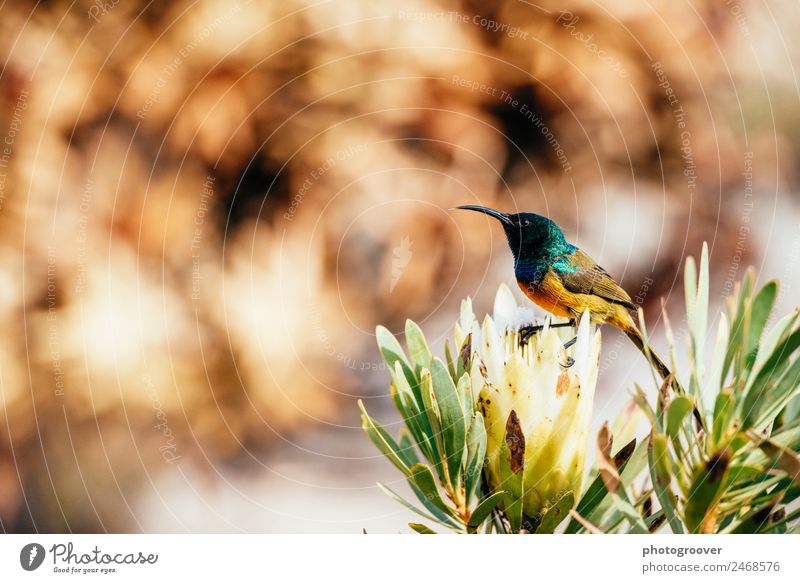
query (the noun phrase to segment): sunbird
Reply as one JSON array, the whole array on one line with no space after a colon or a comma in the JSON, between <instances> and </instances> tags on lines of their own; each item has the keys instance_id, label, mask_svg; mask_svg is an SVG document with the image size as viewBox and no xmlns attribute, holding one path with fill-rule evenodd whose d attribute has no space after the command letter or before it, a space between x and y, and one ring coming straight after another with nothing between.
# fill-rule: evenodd
<instances>
[{"instance_id":1,"label":"sunbird","mask_svg":"<svg viewBox=\"0 0 800 583\"><path fill-rule=\"evenodd\" d=\"M563 232L555 222L546 217L531 213L509 214L483 206L463 205L456 208L484 213L498 220L503 227L513 256L516 281L525 295L536 304L554 315L571 319L569 325L574 325L584 311L588 311L592 322L612 325L624 332L645 356L649 352L650 360L663 380L670 376L669 368L646 341L629 313L636 308L627 292L585 252L567 241ZM522 336L523 343L539 327L529 326ZM573 339L565 344L565 348L575 343ZM569 358L566 367L573 362Z\"/></svg>"}]
</instances>

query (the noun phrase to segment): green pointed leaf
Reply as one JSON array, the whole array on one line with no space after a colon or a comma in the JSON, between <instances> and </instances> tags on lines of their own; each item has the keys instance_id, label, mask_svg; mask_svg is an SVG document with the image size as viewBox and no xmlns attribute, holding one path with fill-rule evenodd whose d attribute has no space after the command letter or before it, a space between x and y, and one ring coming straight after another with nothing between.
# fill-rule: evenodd
<instances>
[{"instance_id":1,"label":"green pointed leaf","mask_svg":"<svg viewBox=\"0 0 800 583\"><path fill-rule=\"evenodd\" d=\"M407 476L411 475L410 469L406 464L402 456L399 452L400 448L383 428L372 419L367 413L361 400L359 400L358 405L362 412L362 428L366 432L370 439L383 454L399 469Z\"/></svg>"},{"instance_id":2,"label":"green pointed leaf","mask_svg":"<svg viewBox=\"0 0 800 583\"><path fill-rule=\"evenodd\" d=\"M418 533L421 534L438 534L428 527L422 524L416 523L409 523L408 526Z\"/></svg>"},{"instance_id":3,"label":"green pointed leaf","mask_svg":"<svg viewBox=\"0 0 800 583\"><path fill-rule=\"evenodd\" d=\"M410 478L428 500L441 511L454 516L453 509L445 503L440 494L434 475L428 466L421 464L416 464L410 468L411 478Z\"/></svg>"},{"instance_id":4,"label":"green pointed leaf","mask_svg":"<svg viewBox=\"0 0 800 583\"><path fill-rule=\"evenodd\" d=\"M629 501L620 494L613 492L610 496L612 503L612 507L624 517L628 522L630 527L629 533L636 534L648 534L649 532L647 525L644 522L640 513L631 505ZM621 489L619 492L625 493Z\"/></svg>"},{"instance_id":5,"label":"green pointed leaf","mask_svg":"<svg viewBox=\"0 0 800 583\"><path fill-rule=\"evenodd\" d=\"M467 463L465 473L465 484L466 504L469 505L480 487L487 442L487 437L484 422L484 418L480 412L475 412L467 436Z\"/></svg>"},{"instance_id":6,"label":"green pointed leaf","mask_svg":"<svg viewBox=\"0 0 800 583\"><path fill-rule=\"evenodd\" d=\"M617 492L621 492L630 487L634 480L639 477L647 465L648 440L644 440L637 445L634 440L627 445L615 458L615 463L619 468L621 488ZM603 527L603 530L609 532L625 518L614 507L610 494L604 488L601 501L586 518L589 522ZM626 461L621 464L617 458L627 450ZM613 520L609 521L608 515L613 516ZM574 528L571 521L569 527ZM565 532L570 533L569 529Z\"/></svg>"},{"instance_id":7,"label":"green pointed leaf","mask_svg":"<svg viewBox=\"0 0 800 583\"><path fill-rule=\"evenodd\" d=\"M537 534L552 534L562 521L569 516L569 511L574 505L574 493L570 490L563 493L551 502L551 503L542 515L540 523L536 531Z\"/></svg>"},{"instance_id":8,"label":"green pointed leaf","mask_svg":"<svg viewBox=\"0 0 800 583\"><path fill-rule=\"evenodd\" d=\"M599 475L591 484L584 495L579 502L576 511L579 515L586 518L599 507L600 503L606 498L608 493ZM568 525L564 534L574 534L580 531L582 525L573 518Z\"/></svg>"},{"instance_id":9,"label":"green pointed leaf","mask_svg":"<svg viewBox=\"0 0 800 583\"><path fill-rule=\"evenodd\" d=\"M753 425L755 429L762 430L767 426L775 421L778 416L800 393L800 357L798 357L783 373L776 383L768 389L769 393L766 401L762 403Z\"/></svg>"},{"instance_id":10,"label":"green pointed leaf","mask_svg":"<svg viewBox=\"0 0 800 583\"><path fill-rule=\"evenodd\" d=\"M615 455L614 461L619 470L622 484L627 488L646 466L648 444L647 439L636 445L633 440L635 447L630 454L630 442ZM607 499L608 492L601 476L598 475L586 490L576 508L576 512L583 517L590 518L596 510L602 512L601 507ZM565 534L573 534L579 532L582 526L578 521L572 519L565 530Z\"/></svg>"},{"instance_id":11,"label":"green pointed leaf","mask_svg":"<svg viewBox=\"0 0 800 583\"><path fill-rule=\"evenodd\" d=\"M775 442L796 451L800 451L800 420L796 420L792 422L773 429L770 439Z\"/></svg>"},{"instance_id":12,"label":"green pointed leaf","mask_svg":"<svg viewBox=\"0 0 800 583\"><path fill-rule=\"evenodd\" d=\"M504 502L505 514L509 521L511 533L519 533L522 527L523 513L523 497L515 498L506 497L506 502Z\"/></svg>"},{"instance_id":13,"label":"green pointed leaf","mask_svg":"<svg viewBox=\"0 0 800 583\"><path fill-rule=\"evenodd\" d=\"M666 516L663 510L659 510L659 511L648 517L644 521L647 527L649 533L656 533L660 528L666 521Z\"/></svg>"},{"instance_id":14,"label":"green pointed leaf","mask_svg":"<svg viewBox=\"0 0 800 583\"><path fill-rule=\"evenodd\" d=\"M378 487L391 498L406 508L412 511L425 519L442 525L448 528L455 528L456 526L454 522L444 514L440 510L436 509L437 512L431 514L438 514L438 516L434 516L423 511L407 501L384 484L378 483Z\"/></svg>"},{"instance_id":15,"label":"green pointed leaf","mask_svg":"<svg viewBox=\"0 0 800 583\"><path fill-rule=\"evenodd\" d=\"M691 255L686 259L684 271L684 286L685 302L688 322L691 330L694 330L693 315L697 299L697 273L695 260Z\"/></svg>"},{"instance_id":16,"label":"green pointed leaf","mask_svg":"<svg viewBox=\"0 0 800 583\"><path fill-rule=\"evenodd\" d=\"M749 303L749 299L753 283L753 271L749 268L745 274L744 278L739 287L739 292L733 299L730 304L730 316L731 326L728 341L728 347L722 368L720 380L720 384L724 385L729 371L735 360L741 357L744 334L747 307ZM734 374L737 376L739 366L734 366Z\"/></svg>"},{"instance_id":17,"label":"green pointed leaf","mask_svg":"<svg viewBox=\"0 0 800 583\"><path fill-rule=\"evenodd\" d=\"M757 481L765 476L767 470L763 467L738 463L730 468L726 482L725 488L728 493L733 492L743 484Z\"/></svg>"},{"instance_id":18,"label":"green pointed leaf","mask_svg":"<svg viewBox=\"0 0 800 583\"><path fill-rule=\"evenodd\" d=\"M395 369L395 363L399 362L403 371L407 378L409 384L413 385L416 382L411 367L410 363L396 338L391 333L389 330L382 326L376 327L376 340L380 351L390 371Z\"/></svg>"},{"instance_id":19,"label":"green pointed leaf","mask_svg":"<svg viewBox=\"0 0 800 583\"><path fill-rule=\"evenodd\" d=\"M396 362L392 375L393 381L390 387L390 394L405 423L425 456L432 462L441 458L436 443L434 434L421 395L420 387L416 387L420 395L419 401L408 384L400 364Z\"/></svg>"},{"instance_id":20,"label":"green pointed leaf","mask_svg":"<svg viewBox=\"0 0 800 583\"><path fill-rule=\"evenodd\" d=\"M450 347L449 341L445 340L445 359L447 366L448 371L452 378L459 378L457 371L456 364L453 357Z\"/></svg>"},{"instance_id":21,"label":"green pointed leaf","mask_svg":"<svg viewBox=\"0 0 800 583\"><path fill-rule=\"evenodd\" d=\"M777 294L778 288L777 282L773 280L764 285L752 301L748 336L745 340L744 354L747 355L746 368L749 370L753 365L756 359L758 346L765 326L772 311Z\"/></svg>"},{"instance_id":22,"label":"green pointed leaf","mask_svg":"<svg viewBox=\"0 0 800 583\"><path fill-rule=\"evenodd\" d=\"M674 398L668 407L667 416L666 432L674 441L678 440L684 421L688 415L692 412L694 405L693 400L689 397L685 395L679 395Z\"/></svg>"},{"instance_id":23,"label":"green pointed leaf","mask_svg":"<svg viewBox=\"0 0 800 583\"><path fill-rule=\"evenodd\" d=\"M489 516L494 509L503 498L503 492L501 491L492 494L481 501L473 511L467 526L469 532L475 532L480 526Z\"/></svg>"},{"instance_id":24,"label":"green pointed leaf","mask_svg":"<svg viewBox=\"0 0 800 583\"><path fill-rule=\"evenodd\" d=\"M418 325L410 320L406 320L405 331L406 344L408 349L410 358L413 364L413 368L416 374L420 374L421 369L431 367L432 355L422 332Z\"/></svg>"},{"instance_id":25,"label":"green pointed leaf","mask_svg":"<svg viewBox=\"0 0 800 583\"><path fill-rule=\"evenodd\" d=\"M472 411L466 416L457 393L456 387L445 366L440 359L434 357L431 373L434 394L439 408L445 454L451 483L455 486L458 481L465 455L466 443L467 421L471 419Z\"/></svg>"},{"instance_id":26,"label":"green pointed leaf","mask_svg":"<svg viewBox=\"0 0 800 583\"><path fill-rule=\"evenodd\" d=\"M634 449L630 456L620 468L621 484L626 488L630 487L634 481L640 476L647 466L648 440L644 439L640 443L636 444Z\"/></svg>"},{"instance_id":27,"label":"green pointed leaf","mask_svg":"<svg viewBox=\"0 0 800 583\"><path fill-rule=\"evenodd\" d=\"M677 534L683 534L684 530L677 511L675 496L671 489L671 473L669 469L669 455L666 435L650 434L648 452L648 460L651 477L656 495L667 518L672 531Z\"/></svg>"},{"instance_id":28,"label":"green pointed leaf","mask_svg":"<svg viewBox=\"0 0 800 583\"><path fill-rule=\"evenodd\" d=\"M395 383L390 384L390 396L396 408L401 415L405 423L407 431L411 433L415 442L420 444L420 448L426 456L429 452L426 448L426 444L423 440L416 416L414 413L410 403L406 401L406 396L400 393L397 389Z\"/></svg>"},{"instance_id":29,"label":"green pointed leaf","mask_svg":"<svg viewBox=\"0 0 800 583\"><path fill-rule=\"evenodd\" d=\"M800 396L796 395L790 399L787 405L782 417L785 424L793 423L800 420Z\"/></svg>"},{"instance_id":30,"label":"green pointed leaf","mask_svg":"<svg viewBox=\"0 0 800 583\"><path fill-rule=\"evenodd\" d=\"M690 331L692 361L695 366L695 371L704 362L703 351L707 329L709 286L708 263L708 248L705 242L702 249L699 282L693 258L688 258L686 262L684 285L685 287L687 318ZM696 387L698 380L695 375L692 385Z\"/></svg>"},{"instance_id":31,"label":"green pointed leaf","mask_svg":"<svg viewBox=\"0 0 800 583\"><path fill-rule=\"evenodd\" d=\"M714 409L714 416L712 428L712 445L717 446L721 446L726 436L735 407L735 402L732 390L728 389L722 389L717 396Z\"/></svg>"},{"instance_id":32,"label":"green pointed leaf","mask_svg":"<svg viewBox=\"0 0 800 583\"><path fill-rule=\"evenodd\" d=\"M452 509L448 509L448 511L444 511L427 496L416 484L412 479L408 478L408 483L412 491L425 508L443 525L453 530L459 531L463 530L463 526L460 521L455 515Z\"/></svg>"},{"instance_id":33,"label":"green pointed leaf","mask_svg":"<svg viewBox=\"0 0 800 583\"><path fill-rule=\"evenodd\" d=\"M800 319L800 310L796 310L782 318L768 331L759 345L755 363L754 366L756 370L760 370L766 361L773 353L778 344L786 340L794 329L797 327L798 319Z\"/></svg>"},{"instance_id":34,"label":"green pointed leaf","mask_svg":"<svg viewBox=\"0 0 800 583\"><path fill-rule=\"evenodd\" d=\"M442 427L441 416L436 398L434 394L432 377L430 372L426 369L423 369L420 374L420 390L424 406L424 410L435 446L435 451L439 454L436 459L431 460L434 464L440 479L443 483L447 481L448 470L445 458L446 452Z\"/></svg>"},{"instance_id":35,"label":"green pointed leaf","mask_svg":"<svg viewBox=\"0 0 800 583\"><path fill-rule=\"evenodd\" d=\"M731 523L726 529L725 533L736 534L755 534L769 531L771 524L770 516L782 497L778 495L773 498L751 509L740 518Z\"/></svg>"},{"instance_id":36,"label":"green pointed leaf","mask_svg":"<svg viewBox=\"0 0 800 583\"><path fill-rule=\"evenodd\" d=\"M698 320L698 330L703 338L707 330L707 314L709 298L709 255L708 244L704 241L701 253L701 258L698 284L697 305L695 316Z\"/></svg>"},{"instance_id":37,"label":"green pointed leaf","mask_svg":"<svg viewBox=\"0 0 800 583\"><path fill-rule=\"evenodd\" d=\"M413 396L416 405L415 409L422 409L422 400L418 384L418 380L413 370L400 345L394 336L383 326L376 327L376 339L381 353L393 378L395 384L398 390L402 391L407 388ZM401 378L405 379L405 383L401 383Z\"/></svg>"},{"instance_id":38,"label":"green pointed leaf","mask_svg":"<svg viewBox=\"0 0 800 583\"><path fill-rule=\"evenodd\" d=\"M723 449L704 463L702 467L697 469L691 483L684 511L684 517L687 529L691 533L701 533L706 527L706 518L710 516L724 491L722 487L726 480L730 464L730 455L727 449Z\"/></svg>"},{"instance_id":39,"label":"green pointed leaf","mask_svg":"<svg viewBox=\"0 0 800 583\"><path fill-rule=\"evenodd\" d=\"M399 437L398 444L399 448L398 453L400 453L402 458L409 467L420 462L415 450L414 445L415 442L409 430L405 426L399 430Z\"/></svg>"},{"instance_id":40,"label":"green pointed leaf","mask_svg":"<svg viewBox=\"0 0 800 583\"><path fill-rule=\"evenodd\" d=\"M791 524L800 517L800 509L796 509L790 512L786 511L786 505L784 507L773 513L771 517L770 526L761 531L774 534L796 534L800 529L800 520L792 528ZM781 502L788 504L785 497Z\"/></svg>"},{"instance_id":41,"label":"green pointed leaf","mask_svg":"<svg viewBox=\"0 0 800 583\"><path fill-rule=\"evenodd\" d=\"M790 358L800 346L800 328L792 332L785 340L778 345L756 374L752 383L746 390L746 395L742 405L744 417L741 428L759 427L770 414L776 415L789 401L797 393L798 383L800 379L800 359L796 359L791 365L787 366Z\"/></svg>"},{"instance_id":42,"label":"green pointed leaf","mask_svg":"<svg viewBox=\"0 0 800 583\"><path fill-rule=\"evenodd\" d=\"M473 401L471 381L470 375L468 373L464 373L459 378L456 386L458 395L465 417L469 420L475 407Z\"/></svg>"},{"instance_id":43,"label":"green pointed leaf","mask_svg":"<svg viewBox=\"0 0 800 583\"><path fill-rule=\"evenodd\" d=\"M777 467L786 472L789 479L793 480L796 484L800 485L800 454L768 439L760 439L759 435L751 432L748 436L757 443L758 447L772 460L772 465Z\"/></svg>"},{"instance_id":44,"label":"green pointed leaf","mask_svg":"<svg viewBox=\"0 0 800 583\"><path fill-rule=\"evenodd\" d=\"M389 368L389 371L392 378L393 384L399 393L407 395L415 399L415 394L403 370L402 363L399 361L395 361L394 366Z\"/></svg>"}]
</instances>

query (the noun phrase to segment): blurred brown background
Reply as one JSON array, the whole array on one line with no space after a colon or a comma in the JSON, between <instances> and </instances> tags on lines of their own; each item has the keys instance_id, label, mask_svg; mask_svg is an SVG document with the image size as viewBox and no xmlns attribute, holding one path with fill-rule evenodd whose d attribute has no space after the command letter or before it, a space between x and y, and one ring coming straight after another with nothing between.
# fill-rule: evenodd
<instances>
[{"instance_id":1,"label":"blurred brown background","mask_svg":"<svg viewBox=\"0 0 800 583\"><path fill-rule=\"evenodd\" d=\"M512 281L511 262L500 228L479 216L447 210L468 203L549 214L642 302L661 346L660 301L665 298L680 336L683 260L710 242L717 307L748 264L782 281L781 310L793 307L800 283L800 220L797 213L799 8L789 1L525 2L335 0L318 2L232 1L118 2L6 2L0 11L0 527L4 531L125 531L390 532L402 529L407 515L373 486L399 478L361 434L355 402L359 397L396 432L372 332L379 322L399 332L407 316L420 322L437 351L463 296L473 295L479 313L489 309L498 283ZM623 338L607 330L596 407L596 421L613 416L646 369Z\"/></svg>"}]
</instances>

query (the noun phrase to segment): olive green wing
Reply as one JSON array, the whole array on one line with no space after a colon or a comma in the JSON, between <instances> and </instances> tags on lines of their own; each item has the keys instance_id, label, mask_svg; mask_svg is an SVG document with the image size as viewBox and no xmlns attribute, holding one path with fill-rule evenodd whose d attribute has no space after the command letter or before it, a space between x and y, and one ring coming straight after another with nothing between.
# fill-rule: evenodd
<instances>
[{"instance_id":1,"label":"olive green wing","mask_svg":"<svg viewBox=\"0 0 800 583\"><path fill-rule=\"evenodd\" d=\"M596 264L587 254L580 250L576 251L559 259L569 267L563 270L553 269L562 282L566 289L574 293L591 294L622 305L629 309L634 309L635 307L629 295L604 269Z\"/></svg>"}]
</instances>

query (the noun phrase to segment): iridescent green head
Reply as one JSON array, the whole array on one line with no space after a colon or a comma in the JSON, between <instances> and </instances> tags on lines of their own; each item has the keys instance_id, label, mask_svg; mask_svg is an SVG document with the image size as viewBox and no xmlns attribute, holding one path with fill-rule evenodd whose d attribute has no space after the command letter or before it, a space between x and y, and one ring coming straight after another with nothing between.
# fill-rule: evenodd
<instances>
[{"instance_id":1,"label":"iridescent green head","mask_svg":"<svg viewBox=\"0 0 800 583\"><path fill-rule=\"evenodd\" d=\"M464 205L456 208L484 213L497 219L503 227L515 260L515 265L531 260L551 258L566 253L572 246L567 243L563 233L556 223L546 217L532 213L525 213L509 214L482 206Z\"/></svg>"}]
</instances>

